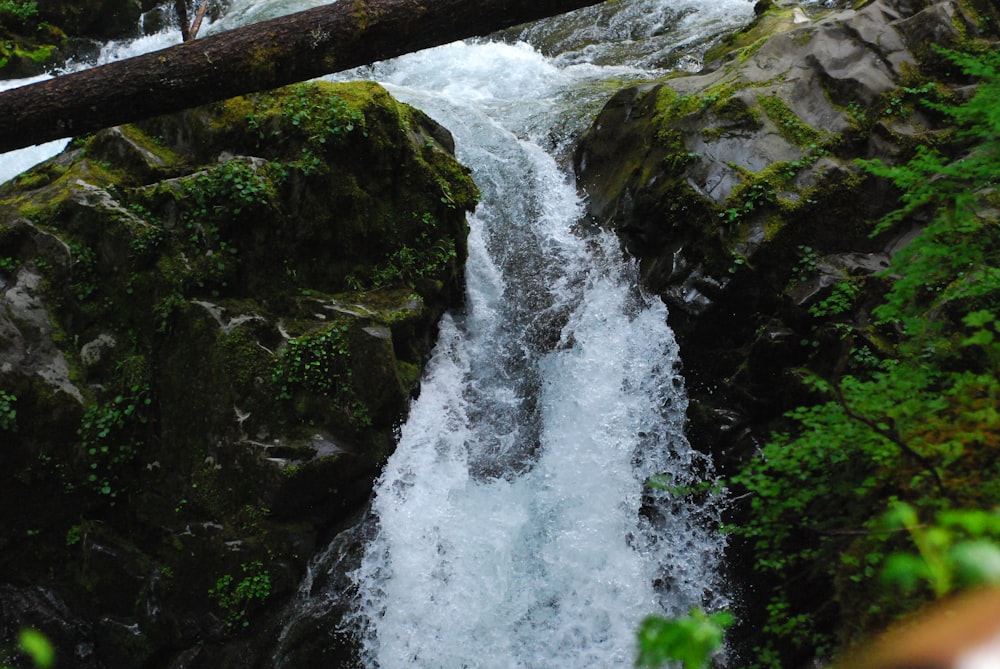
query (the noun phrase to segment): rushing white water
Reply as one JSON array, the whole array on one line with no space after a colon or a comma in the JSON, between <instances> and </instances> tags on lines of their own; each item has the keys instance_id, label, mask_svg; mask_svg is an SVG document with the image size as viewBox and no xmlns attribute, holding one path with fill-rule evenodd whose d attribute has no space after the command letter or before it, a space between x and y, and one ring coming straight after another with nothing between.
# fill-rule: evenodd
<instances>
[{"instance_id":1,"label":"rushing white water","mask_svg":"<svg viewBox=\"0 0 1000 669\"><path fill-rule=\"evenodd\" d=\"M630 68L558 63L526 45L489 43L447 45L374 68L374 74L398 96L424 109L454 132L460 160L471 166L484 198L471 221L467 309L444 320L439 343L396 451L383 472L371 510L378 528L353 576L360 593L366 664L381 667L616 667L633 663L635 631L645 614L682 611L719 600L717 569L723 541L711 530L712 507L678 504L645 483L659 473L678 485L694 483L707 470L707 461L688 447L681 430L686 404L676 366L677 352L662 303L644 297L637 288L634 269L622 259L612 234L580 228L582 201L558 157L580 127L565 127L566 118L584 120L602 98L594 92L602 79L637 76Z\"/></svg>"},{"instance_id":2,"label":"rushing white water","mask_svg":"<svg viewBox=\"0 0 1000 669\"><path fill-rule=\"evenodd\" d=\"M753 8L749 0L624 0L506 33L507 42L482 40L439 47L351 73L382 81L396 96L424 110L455 134L458 158L471 167L483 199L470 221L466 308L443 319L440 338L396 450L379 479L368 520L356 533L368 537L360 562L351 571L350 627L358 631L366 667L596 669L631 665L637 627L644 615L682 613L692 606L724 603L718 570L724 541L713 531L717 508L703 497L674 494L646 483L655 474L681 489L710 477L711 462L691 450L681 432L686 402L665 307L638 290L635 268L623 259L613 235L581 224L583 203L567 168L569 148L618 83L657 76L656 67L697 61L697 45L748 20ZM327 606L343 606L343 539L315 559L292 616L313 616ZM313 1L236 0L213 32L319 4ZM8 177L6 155L0 159L0 182ZM280 648L274 665L286 666Z\"/></svg>"}]
</instances>

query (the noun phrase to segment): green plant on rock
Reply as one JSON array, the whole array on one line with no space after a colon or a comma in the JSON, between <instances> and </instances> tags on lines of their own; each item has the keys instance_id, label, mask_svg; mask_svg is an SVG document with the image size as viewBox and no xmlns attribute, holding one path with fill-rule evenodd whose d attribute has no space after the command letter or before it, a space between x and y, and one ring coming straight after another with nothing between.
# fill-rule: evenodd
<instances>
[{"instance_id":1,"label":"green plant on rock","mask_svg":"<svg viewBox=\"0 0 1000 669\"><path fill-rule=\"evenodd\" d=\"M420 280L437 278L458 258L454 239L437 235L438 222L430 212L425 212L421 215L413 214L420 221L418 234L412 244L405 244L390 254L371 271L370 288L377 289L402 285L414 289ZM364 285L353 275L347 279L350 287L355 288Z\"/></svg>"},{"instance_id":2,"label":"green plant on rock","mask_svg":"<svg viewBox=\"0 0 1000 669\"><path fill-rule=\"evenodd\" d=\"M185 190L197 206L193 212L194 217L207 218L227 212L237 217L242 211L269 205L275 196L275 188L272 180L274 167L267 164L260 164L241 158L233 158L185 183Z\"/></svg>"},{"instance_id":3,"label":"green plant on rock","mask_svg":"<svg viewBox=\"0 0 1000 669\"><path fill-rule=\"evenodd\" d=\"M95 275L96 255L93 249L86 245L70 242L69 247L73 259L72 266L72 276L71 289L74 296L82 302L93 296L97 289L97 279Z\"/></svg>"},{"instance_id":4,"label":"green plant on rock","mask_svg":"<svg viewBox=\"0 0 1000 669\"><path fill-rule=\"evenodd\" d=\"M136 458L143 445L143 428L149 421L147 412L152 402L149 386L137 384L108 401L96 404L88 408L77 431L79 450L84 468L84 486L113 502L128 485L128 477L124 469Z\"/></svg>"},{"instance_id":5,"label":"green plant on rock","mask_svg":"<svg viewBox=\"0 0 1000 669\"><path fill-rule=\"evenodd\" d=\"M238 578L231 574L225 574L218 578L214 586L209 589L208 595L210 599L214 600L224 616L224 621L229 629L247 628L250 624L247 616L251 607L264 601L271 593L272 586L270 574L259 559L249 563L243 563L240 567L242 575Z\"/></svg>"},{"instance_id":6,"label":"green plant on rock","mask_svg":"<svg viewBox=\"0 0 1000 669\"><path fill-rule=\"evenodd\" d=\"M290 399L294 390L301 389L328 396L334 396L338 394L350 373L349 360L349 325L340 323L312 333L290 340L280 355L272 377L279 390L279 398Z\"/></svg>"},{"instance_id":7,"label":"green plant on rock","mask_svg":"<svg viewBox=\"0 0 1000 669\"><path fill-rule=\"evenodd\" d=\"M290 340L278 356L272 375L272 380L278 391L278 399L293 400L301 393L318 395L332 400L340 410L346 414L348 422L356 428L368 427L372 422L367 406L358 398L354 384L350 343L350 326L343 321Z\"/></svg>"},{"instance_id":8,"label":"green plant on rock","mask_svg":"<svg viewBox=\"0 0 1000 669\"><path fill-rule=\"evenodd\" d=\"M345 101L339 97L325 93L320 86L314 83L307 83L294 86L282 104L282 116L305 135L308 142L316 144L325 144L329 139L352 132L357 127L362 128L362 132L367 136L364 126L364 117L359 111L351 109Z\"/></svg>"},{"instance_id":9,"label":"green plant on rock","mask_svg":"<svg viewBox=\"0 0 1000 669\"><path fill-rule=\"evenodd\" d=\"M730 226L735 226L757 211L774 202L776 198L774 186L765 180L755 180L749 182L736 190L727 202L735 203L721 211L718 215L723 222Z\"/></svg>"},{"instance_id":10,"label":"green plant on rock","mask_svg":"<svg viewBox=\"0 0 1000 669\"><path fill-rule=\"evenodd\" d=\"M229 231L244 217L271 206L277 196L277 188L284 178L285 171L282 165L240 158L234 158L218 166L184 180L181 189L181 197L183 231L177 238L184 261L171 262L164 272L176 289L177 295L182 296L192 289L207 290L216 296L228 288L239 263L239 253ZM157 243L156 230L149 230L150 237L142 242ZM164 302L164 308L173 306L168 302Z\"/></svg>"},{"instance_id":11,"label":"green plant on rock","mask_svg":"<svg viewBox=\"0 0 1000 669\"><path fill-rule=\"evenodd\" d=\"M848 312L853 306L862 289L860 282L844 279L835 284L830 295L809 308L809 314L817 318L841 315Z\"/></svg>"},{"instance_id":12,"label":"green plant on rock","mask_svg":"<svg viewBox=\"0 0 1000 669\"><path fill-rule=\"evenodd\" d=\"M800 256L798 260L792 269L792 282L800 283L806 280L816 271L821 258L818 252L810 246L806 245L799 245L797 249Z\"/></svg>"},{"instance_id":13,"label":"green plant on rock","mask_svg":"<svg viewBox=\"0 0 1000 669\"><path fill-rule=\"evenodd\" d=\"M18 397L0 389L0 431L8 431L12 432L17 430L17 424L16 420L17 414L16 406L15 405Z\"/></svg>"}]
</instances>

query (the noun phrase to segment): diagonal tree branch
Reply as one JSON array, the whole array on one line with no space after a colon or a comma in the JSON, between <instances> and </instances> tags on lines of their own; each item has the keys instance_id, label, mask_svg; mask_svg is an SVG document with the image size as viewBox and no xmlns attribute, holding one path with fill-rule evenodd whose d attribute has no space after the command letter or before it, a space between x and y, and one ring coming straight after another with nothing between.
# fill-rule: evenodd
<instances>
[{"instance_id":1,"label":"diagonal tree branch","mask_svg":"<svg viewBox=\"0 0 1000 669\"><path fill-rule=\"evenodd\" d=\"M939 489L944 489L944 482L940 472L931 459L913 448L904 440L895 427L885 427L877 421L855 411L849 404L839 384L831 384L837 402L841 407L847 417L866 426L875 433L894 444L905 454L909 456L931 473Z\"/></svg>"},{"instance_id":2,"label":"diagonal tree branch","mask_svg":"<svg viewBox=\"0 0 1000 669\"><path fill-rule=\"evenodd\" d=\"M199 31L208 7L209 5L209 0L203 0L197 11L189 31L189 39L194 39Z\"/></svg>"},{"instance_id":3,"label":"diagonal tree branch","mask_svg":"<svg viewBox=\"0 0 1000 669\"><path fill-rule=\"evenodd\" d=\"M0 152L84 133L243 94L270 89L402 55L409 52L492 32L593 4L600 0L339 0L334 3L181 44L169 48L0 93Z\"/></svg>"}]
</instances>

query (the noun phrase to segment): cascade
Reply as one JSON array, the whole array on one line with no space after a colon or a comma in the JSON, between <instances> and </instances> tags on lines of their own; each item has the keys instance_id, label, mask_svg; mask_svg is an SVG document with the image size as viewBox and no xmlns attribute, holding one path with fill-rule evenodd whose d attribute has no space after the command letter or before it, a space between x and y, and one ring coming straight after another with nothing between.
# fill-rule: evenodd
<instances>
[{"instance_id":1,"label":"cascade","mask_svg":"<svg viewBox=\"0 0 1000 669\"><path fill-rule=\"evenodd\" d=\"M296 626L334 607L351 611L338 623L359 640L363 665L393 669L405 667L605 668L632 664L637 626L646 614L683 614L691 607L725 604L719 569L724 542L716 533L718 502L676 493L711 476L711 461L688 446L682 431L686 403L676 350L663 303L639 289L636 268L623 258L615 236L582 222L583 202L569 170L571 145L616 86L662 76L664 67L696 63L700 45L750 19L753 4L745 0L630 0L551 19L499 37L446 45L338 76L380 80L396 97L427 112L455 135L458 158L471 167L483 201L471 217L466 306L442 320L438 343L396 448L377 484L371 507L359 524L314 558L282 639L293 640ZM216 31L317 5L312 1L235 0L226 15L207 29ZM63 148L62 141L0 157L0 182ZM108 46L101 58L119 58L180 40L173 32ZM274 666L293 666L286 643L275 653Z\"/></svg>"}]
</instances>

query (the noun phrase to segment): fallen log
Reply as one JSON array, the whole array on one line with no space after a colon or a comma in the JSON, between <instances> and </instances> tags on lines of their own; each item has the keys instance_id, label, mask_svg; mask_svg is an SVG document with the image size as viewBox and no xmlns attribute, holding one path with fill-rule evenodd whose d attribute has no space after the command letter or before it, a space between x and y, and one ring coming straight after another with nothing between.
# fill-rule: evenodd
<instances>
[{"instance_id":1,"label":"fallen log","mask_svg":"<svg viewBox=\"0 0 1000 669\"><path fill-rule=\"evenodd\" d=\"M10 90L0 93L0 152L85 133L252 92L266 90L371 63L426 48L489 33L597 3L601 0L340 0L334 3L191 41L154 52Z\"/></svg>"}]
</instances>

